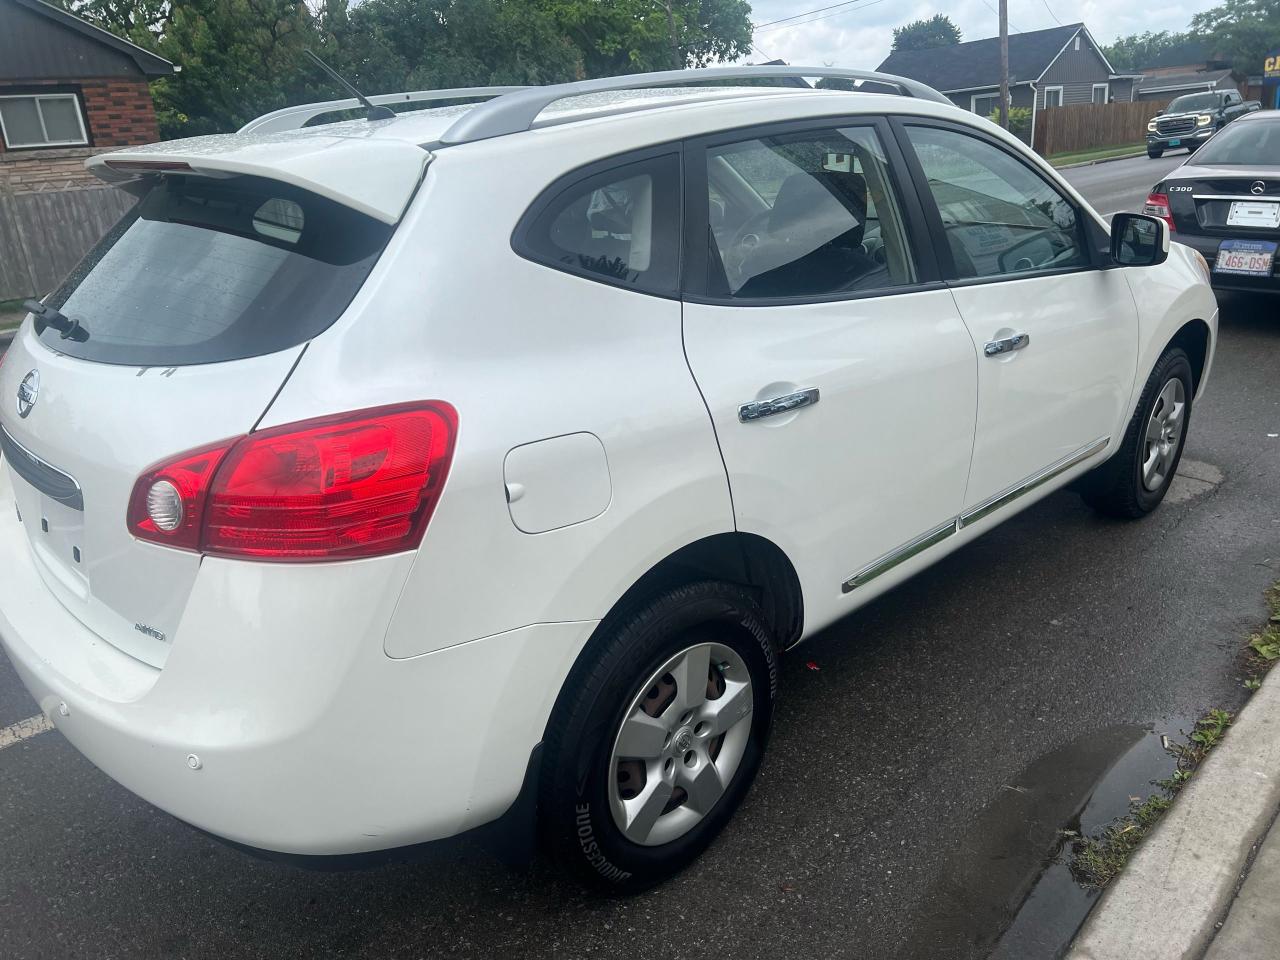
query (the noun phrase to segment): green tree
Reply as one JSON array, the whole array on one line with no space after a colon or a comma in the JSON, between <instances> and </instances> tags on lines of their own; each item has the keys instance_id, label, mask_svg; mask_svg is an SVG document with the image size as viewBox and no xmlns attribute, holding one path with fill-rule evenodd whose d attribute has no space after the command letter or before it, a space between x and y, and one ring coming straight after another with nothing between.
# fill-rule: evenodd
<instances>
[{"instance_id":1,"label":"green tree","mask_svg":"<svg viewBox=\"0 0 1280 960\"><path fill-rule=\"evenodd\" d=\"M1222 4L1194 16L1190 24L1192 32L1206 35L1212 43L1214 56L1231 62L1235 74L1240 77L1261 72L1266 53L1280 45L1280 0L1227 0Z\"/></svg>"},{"instance_id":2,"label":"green tree","mask_svg":"<svg viewBox=\"0 0 1280 960\"><path fill-rule=\"evenodd\" d=\"M924 50L956 45L962 42L962 32L947 15L937 14L930 18L918 20L894 29L892 49L894 52L911 50Z\"/></svg>"},{"instance_id":3,"label":"green tree","mask_svg":"<svg viewBox=\"0 0 1280 960\"><path fill-rule=\"evenodd\" d=\"M674 67L694 67L747 54L752 44L747 0L362 0L90 0L56 0L92 23L125 37L181 66L181 72L152 83L162 134L167 138L233 130L256 115L294 103L343 97L304 55L311 48L366 93L491 84L537 84Z\"/></svg>"},{"instance_id":4,"label":"green tree","mask_svg":"<svg viewBox=\"0 0 1280 960\"><path fill-rule=\"evenodd\" d=\"M1189 62L1204 58L1200 39L1185 33L1172 33L1168 31L1148 32L1118 38L1114 43L1103 48L1107 58L1117 70L1140 70L1144 68L1161 65L1164 60L1185 50Z\"/></svg>"}]
</instances>

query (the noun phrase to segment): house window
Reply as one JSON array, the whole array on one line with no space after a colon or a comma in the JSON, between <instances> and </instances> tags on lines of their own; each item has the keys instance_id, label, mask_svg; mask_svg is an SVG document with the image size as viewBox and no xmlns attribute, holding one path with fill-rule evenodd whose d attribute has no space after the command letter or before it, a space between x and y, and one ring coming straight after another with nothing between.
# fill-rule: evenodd
<instances>
[{"instance_id":1,"label":"house window","mask_svg":"<svg viewBox=\"0 0 1280 960\"><path fill-rule=\"evenodd\" d=\"M1095 104L1106 104L1109 99L1109 85L1104 83L1092 85L1092 102Z\"/></svg>"},{"instance_id":2,"label":"house window","mask_svg":"<svg viewBox=\"0 0 1280 960\"><path fill-rule=\"evenodd\" d=\"M1046 87L1044 91L1044 104L1045 108L1060 107L1063 103L1063 86L1056 86L1054 87Z\"/></svg>"},{"instance_id":3,"label":"house window","mask_svg":"<svg viewBox=\"0 0 1280 960\"><path fill-rule=\"evenodd\" d=\"M988 117L999 109L1000 98L998 93L994 94L975 94L971 96L971 108L973 112L984 117Z\"/></svg>"},{"instance_id":4,"label":"house window","mask_svg":"<svg viewBox=\"0 0 1280 960\"><path fill-rule=\"evenodd\" d=\"M78 98L70 93L55 94L0 96L0 131L8 148L22 148L52 146L83 145L89 143Z\"/></svg>"},{"instance_id":5,"label":"house window","mask_svg":"<svg viewBox=\"0 0 1280 960\"><path fill-rule=\"evenodd\" d=\"M1081 39L1078 33L1074 39L1074 51L1080 51L1081 47Z\"/></svg>"}]
</instances>

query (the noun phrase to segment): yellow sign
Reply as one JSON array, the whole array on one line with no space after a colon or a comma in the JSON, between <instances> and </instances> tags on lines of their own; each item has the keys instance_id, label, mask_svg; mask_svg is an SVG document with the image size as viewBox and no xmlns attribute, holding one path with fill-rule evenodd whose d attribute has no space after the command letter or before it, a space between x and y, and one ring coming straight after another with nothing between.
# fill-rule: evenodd
<instances>
[{"instance_id":1,"label":"yellow sign","mask_svg":"<svg viewBox=\"0 0 1280 960\"><path fill-rule=\"evenodd\" d=\"M1267 79L1280 79L1280 50L1272 52L1264 61L1264 77Z\"/></svg>"}]
</instances>

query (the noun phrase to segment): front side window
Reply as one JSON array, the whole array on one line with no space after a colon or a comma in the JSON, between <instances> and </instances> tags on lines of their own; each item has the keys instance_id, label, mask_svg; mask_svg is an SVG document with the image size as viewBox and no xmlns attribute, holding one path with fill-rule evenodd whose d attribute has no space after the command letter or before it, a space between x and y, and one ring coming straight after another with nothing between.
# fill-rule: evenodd
<instances>
[{"instance_id":1,"label":"front side window","mask_svg":"<svg viewBox=\"0 0 1280 960\"><path fill-rule=\"evenodd\" d=\"M552 194L552 198L536 213L526 229L518 232L517 250L525 256L569 272L614 285L662 295L672 295L677 291L679 255L679 161L674 154L619 166L576 181Z\"/></svg>"},{"instance_id":2,"label":"front side window","mask_svg":"<svg viewBox=\"0 0 1280 960\"><path fill-rule=\"evenodd\" d=\"M854 127L753 139L709 149L706 154L710 217L709 295L739 299L828 297L911 284L917 277L906 239L903 216L892 186L885 154L874 129Z\"/></svg>"},{"instance_id":3,"label":"front side window","mask_svg":"<svg viewBox=\"0 0 1280 960\"><path fill-rule=\"evenodd\" d=\"M6 146L11 149L53 146L82 145L88 142L78 99L73 93L61 94L18 96L0 96L0 125Z\"/></svg>"},{"instance_id":4,"label":"front side window","mask_svg":"<svg viewBox=\"0 0 1280 960\"><path fill-rule=\"evenodd\" d=\"M1082 236L1082 226L1074 206L1037 174L1000 148L967 134L931 127L908 127L909 135L936 203L959 278L981 278L1084 267L1090 262Z\"/></svg>"}]
</instances>

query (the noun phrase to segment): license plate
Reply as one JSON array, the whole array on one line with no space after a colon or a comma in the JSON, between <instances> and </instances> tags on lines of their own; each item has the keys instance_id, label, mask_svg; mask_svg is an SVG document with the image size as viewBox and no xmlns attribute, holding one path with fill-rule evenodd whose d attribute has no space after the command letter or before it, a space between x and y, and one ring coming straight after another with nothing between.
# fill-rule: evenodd
<instances>
[{"instance_id":1,"label":"license plate","mask_svg":"<svg viewBox=\"0 0 1280 960\"><path fill-rule=\"evenodd\" d=\"M1232 201L1227 218L1227 226L1242 226L1266 228L1280 227L1280 203L1253 201Z\"/></svg>"},{"instance_id":2,"label":"license plate","mask_svg":"<svg viewBox=\"0 0 1280 960\"><path fill-rule=\"evenodd\" d=\"M1266 241L1238 240L1226 240L1221 242L1214 268L1215 273L1265 277L1271 276L1273 262L1277 249L1277 243Z\"/></svg>"},{"instance_id":3,"label":"license plate","mask_svg":"<svg viewBox=\"0 0 1280 960\"><path fill-rule=\"evenodd\" d=\"M1181 145L1181 139L1172 139L1168 141L1168 147L1177 147Z\"/></svg>"}]
</instances>

